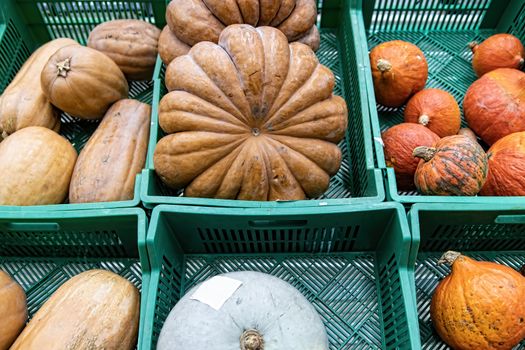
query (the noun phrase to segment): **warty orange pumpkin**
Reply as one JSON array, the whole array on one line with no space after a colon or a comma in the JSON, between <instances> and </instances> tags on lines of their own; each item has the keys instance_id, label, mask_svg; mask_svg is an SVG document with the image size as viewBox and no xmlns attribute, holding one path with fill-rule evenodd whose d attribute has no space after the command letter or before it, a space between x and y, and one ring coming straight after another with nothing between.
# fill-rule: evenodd
<instances>
[{"instance_id":1,"label":"warty orange pumpkin","mask_svg":"<svg viewBox=\"0 0 525 350\"><path fill-rule=\"evenodd\" d=\"M422 194L429 195L435 195L472 196L477 194L485 182L487 175L487 155L478 143L463 135L455 135L443 138L431 147L421 146L414 149L413 155L421 159L415 174L414 181L417 188Z\"/></svg>"}]
</instances>

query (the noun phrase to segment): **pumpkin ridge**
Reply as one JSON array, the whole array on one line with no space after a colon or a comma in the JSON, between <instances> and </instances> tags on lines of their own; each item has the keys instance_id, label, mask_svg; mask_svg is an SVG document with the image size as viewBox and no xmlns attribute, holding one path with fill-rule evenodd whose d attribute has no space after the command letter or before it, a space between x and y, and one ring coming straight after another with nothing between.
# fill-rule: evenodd
<instances>
[{"instance_id":1,"label":"pumpkin ridge","mask_svg":"<svg viewBox=\"0 0 525 350\"><path fill-rule=\"evenodd\" d=\"M282 23L288 19L295 9L296 5L296 1L294 0L293 1L293 5L289 13L283 18L279 18L279 15L283 6L283 1L280 2L279 10L277 12L274 18L271 20L269 25L273 27L277 27L278 26Z\"/></svg>"},{"instance_id":2,"label":"pumpkin ridge","mask_svg":"<svg viewBox=\"0 0 525 350\"><path fill-rule=\"evenodd\" d=\"M320 66L323 66L319 62L316 67L313 71L309 78L299 87L298 87L296 91L290 95L286 101L273 113L271 117L265 120L265 125L272 122L274 118L278 116L279 114L289 103L304 87L305 86L314 79L315 72L319 69ZM305 104L302 109L298 110L294 110L295 112L294 116L299 113L316 104L316 103L324 101L325 100L321 100L309 105Z\"/></svg>"},{"instance_id":3,"label":"pumpkin ridge","mask_svg":"<svg viewBox=\"0 0 525 350\"><path fill-rule=\"evenodd\" d=\"M210 78L206 71L198 64L192 56L190 51L188 55L194 63L209 80L222 94L230 103L234 108L236 112L238 112L242 119L234 115L238 119L249 127L250 125L250 119L253 119L253 116L247 116L242 113L237 106L231 99L217 84L214 80ZM238 72L238 68L234 61L232 60L233 65L236 69L239 81L242 83L241 79ZM203 98L197 95L199 97L211 104L215 104L214 103ZM228 51L223 48L223 51L232 59L228 52ZM223 109L220 106L219 108ZM229 111L224 111L227 112Z\"/></svg>"}]
</instances>

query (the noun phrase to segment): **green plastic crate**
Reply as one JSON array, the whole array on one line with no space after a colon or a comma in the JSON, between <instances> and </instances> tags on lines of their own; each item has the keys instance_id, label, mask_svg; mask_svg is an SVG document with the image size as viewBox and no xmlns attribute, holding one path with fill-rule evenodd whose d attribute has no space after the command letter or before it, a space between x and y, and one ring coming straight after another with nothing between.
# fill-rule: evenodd
<instances>
[{"instance_id":1,"label":"green plastic crate","mask_svg":"<svg viewBox=\"0 0 525 350\"><path fill-rule=\"evenodd\" d=\"M415 291L422 349L447 349L446 345L442 342L432 327L430 317L430 304L433 293L440 280L450 273L450 268L444 265L437 266L437 260L446 250L454 250L479 260L487 260L497 262L518 269L525 263L525 203L520 206L512 205L498 205L497 210L493 205L483 204L452 204L445 206L439 203L431 204L423 203L414 205L409 213L409 221L413 238L413 246L411 250L410 266L412 266L411 279L416 282L411 285ZM525 349L524 341L514 349Z\"/></svg>"},{"instance_id":2,"label":"green plastic crate","mask_svg":"<svg viewBox=\"0 0 525 350\"><path fill-rule=\"evenodd\" d=\"M126 278L141 290L141 300L147 301L147 287L149 280L149 263L144 245L146 232L147 220L143 210L136 208L82 210L57 212L49 211L35 211L20 213L9 211L0 211L0 269L9 273L24 289L27 295L29 315L30 319L46 300L68 279L86 270L93 269L103 269L112 271ZM145 310L146 302L141 304L141 315Z\"/></svg>"},{"instance_id":3,"label":"green plastic crate","mask_svg":"<svg viewBox=\"0 0 525 350\"><path fill-rule=\"evenodd\" d=\"M153 154L157 141L165 135L158 125L158 103L166 92L164 81L164 66L157 65L160 80L155 81L153 121L148 152L147 167L142 173L141 199L146 207L151 208L157 204L175 204L232 207L300 207L339 204L381 202L385 197L381 171L375 168L366 89L363 68L356 56L356 46L361 44L351 25L352 17L357 14L351 12L347 1L333 0L320 1L318 6L320 19L321 45L317 52L320 62L328 67L334 72L336 79L335 94L345 97L349 108L349 125L346 137L339 145L343 152L343 160L340 171L333 177L326 193L317 199L296 201L276 201L272 202L228 200L182 197L182 191L172 191L164 185L154 171Z\"/></svg>"},{"instance_id":4,"label":"green plastic crate","mask_svg":"<svg viewBox=\"0 0 525 350\"><path fill-rule=\"evenodd\" d=\"M143 324L141 349L155 349L161 328L169 312L185 292L197 283L218 274L232 271L253 270L272 274L288 282L302 292L320 314L327 329L331 349L407 349L420 347L417 334L416 311L412 296L407 269L411 239L403 207L397 203L330 206L322 208L268 208L263 211L251 208L240 208L232 212L231 208L222 208L160 205L153 210L146 244L151 267L151 272L146 311Z\"/></svg>"},{"instance_id":5,"label":"green plastic crate","mask_svg":"<svg viewBox=\"0 0 525 350\"><path fill-rule=\"evenodd\" d=\"M80 1L66 0L50 0L46 1L28 0L1 0L0 5L0 91L4 90L33 51L41 45L50 40L60 37L70 37L82 44L86 43L90 30L100 23L113 19L122 18L133 18L142 19L161 27L165 24L165 5L164 0L129 0L125 1L87 0ZM0 206L0 210L61 210L94 209L137 206L140 202L140 176L137 176L134 196L132 200L98 203L46 205L34 206ZM78 120L62 112L61 119L62 124L60 134L67 138L79 152L98 125L97 121ZM129 97L152 105L153 95L153 80L142 82L131 82Z\"/></svg>"},{"instance_id":6,"label":"green plastic crate","mask_svg":"<svg viewBox=\"0 0 525 350\"><path fill-rule=\"evenodd\" d=\"M360 10L363 6L363 19L358 19L358 25L370 49L382 42L398 39L407 41L418 45L424 53L429 65L429 76L426 87L445 89L454 96L462 108L463 97L468 87L477 79L471 65L472 54L467 44L472 41L480 42L495 33L506 32L513 34L525 43L525 0L426 0L419 1L405 0L372 0L368 1L352 0L352 6ZM478 196L474 197L428 196L419 195L416 191L398 191L393 168L386 168L382 144L380 138L381 132L396 124L403 122L403 109L387 108L376 104L367 49L364 53L365 75L370 105L371 123L377 160L380 168L384 169L387 199L407 204L423 202L470 203L489 203L499 205L505 203L523 203L522 197L500 197ZM462 125L467 126L463 119Z\"/></svg>"}]
</instances>

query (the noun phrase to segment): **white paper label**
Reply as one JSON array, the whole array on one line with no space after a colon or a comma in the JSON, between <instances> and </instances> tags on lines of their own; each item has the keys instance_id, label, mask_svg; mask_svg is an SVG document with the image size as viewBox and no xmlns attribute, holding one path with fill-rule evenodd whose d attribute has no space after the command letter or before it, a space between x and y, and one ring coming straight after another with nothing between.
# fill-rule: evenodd
<instances>
[{"instance_id":1,"label":"white paper label","mask_svg":"<svg viewBox=\"0 0 525 350\"><path fill-rule=\"evenodd\" d=\"M200 287L194 292L190 298L201 302L208 305L218 311L222 306L242 284L242 282L231 278L219 276L216 276L202 283Z\"/></svg>"}]
</instances>

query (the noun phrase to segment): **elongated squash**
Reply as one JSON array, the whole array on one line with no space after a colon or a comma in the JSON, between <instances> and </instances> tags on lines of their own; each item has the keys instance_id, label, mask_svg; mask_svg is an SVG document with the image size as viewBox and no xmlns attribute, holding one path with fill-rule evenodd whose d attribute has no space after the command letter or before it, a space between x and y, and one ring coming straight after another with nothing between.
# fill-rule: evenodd
<instances>
[{"instance_id":1,"label":"elongated squash","mask_svg":"<svg viewBox=\"0 0 525 350\"><path fill-rule=\"evenodd\" d=\"M7 350L14 341L23 328L27 319L27 303L24 289L5 272L0 269L0 350Z\"/></svg>"},{"instance_id":2,"label":"elongated squash","mask_svg":"<svg viewBox=\"0 0 525 350\"><path fill-rule=\"evenodd\" d=\"M89 270L75 276L63 284L44 304L33 317L12 346L10 350L41 350L45 349L62 350L132 350L136 345L138 329L140 296L138 290L127 280L115 273L103 270Z\"/></svg>"},{"instance_id":3,"label":"elongated squash","mask_svg":"<svg viewBox=\"0 0 525 350\"><path fill-rule=\"evenodd\" d=\"M133 198L135 178L144 166L146 156L149 133L151 107L147 104L134 100L126 99L117 102L109 109L104 118L80 154L73 173L70 187L69 198L71 203L98 202L128 200Z\"/></svg>"},{"instance_id":4,"label":"elongated squash","mask_svg":"<svg viewBox=\"0 0 525 350\"><path fill-rule=\"evenodd\" d=\"M59 49L68 45L77 44L74 40L66 38L60 38L49 42L42 46L34 52L24 64L10 84L9 84L0 97L0 133L4 138L22 128L30 126L42 126L53 130L58 131L60 124L58 111L54 108L45 95L42 90L39 77L42 70L51 56Z\"/></svg>"}]
</instances>

